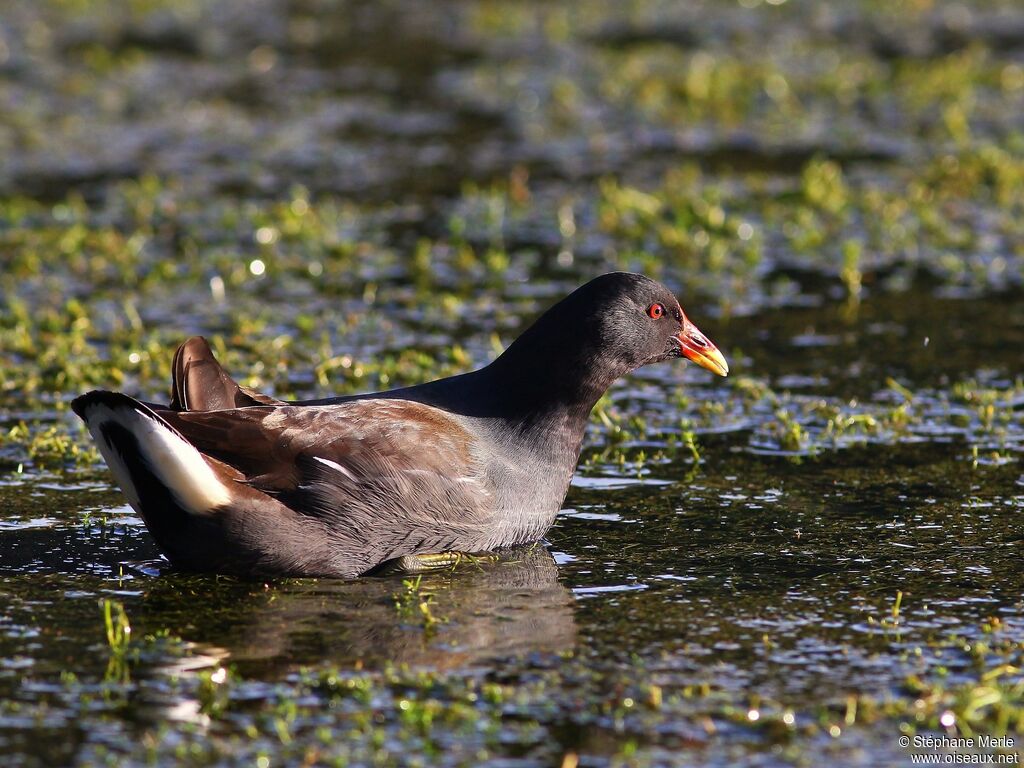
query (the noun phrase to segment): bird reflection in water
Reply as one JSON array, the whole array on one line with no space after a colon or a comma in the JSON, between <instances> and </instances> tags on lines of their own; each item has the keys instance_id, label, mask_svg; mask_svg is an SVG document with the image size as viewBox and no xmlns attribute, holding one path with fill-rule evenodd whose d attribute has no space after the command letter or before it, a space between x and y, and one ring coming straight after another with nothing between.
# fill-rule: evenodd
<instances>
[{"instance_id":1,"label":"bird reflection in water","mask_svg":"<svg viewBox=\"0 0 1024 768\"><path fill-rule=\"evenodd\" d=\"M574 649L577 636L572 593L558 581L558 569L550 553L540 545L503 551L496 556L462 563L451 569L415 577L390 576L355 580L290 580L267 585L222 580L224 589L204 590L204 602L196 607L191 599L195 576L156 579L140 611L157 615L139 616L144 622L168 621L179 609L190 628L180 633L200 649L246 672L272 673L275 667L287 670L301 664L328 663L376 668L387 663L435 669L458 668L497 658L536 653L561 653ZM419 602L427 602L429 618L419 608Z\"/></svg>"}]
</instances>

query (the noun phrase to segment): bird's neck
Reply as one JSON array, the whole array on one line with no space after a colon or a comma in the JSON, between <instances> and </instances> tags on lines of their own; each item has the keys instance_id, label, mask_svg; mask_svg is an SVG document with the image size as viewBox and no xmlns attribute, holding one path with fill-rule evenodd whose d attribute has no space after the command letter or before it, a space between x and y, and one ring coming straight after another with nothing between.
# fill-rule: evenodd
<instances>
[{"instance_id":1,"label":"bird's neck","mask_svg":"<svg viewBox=\"0 0 1024 768\"><path fill-rule=\"evenodd\" d=\"M529 360L520 360L506 353L481 371L481 381L492 395L496 404L511 421L527 426L535 422L545 423L554 419L583 424L596 403L618 376L588 362L570 357L552 357L548 359L532 355Z\"/></svg>"},{"instance_id":2,"label":"bird's neck","mask_svg":"<svg viewBox=\"0 0 1024 768\"><path fill-rule=\"evenodd\" d=\"M540 454L570 458L575 462L591 410L615 380L629 372L627 367L605 358L601 350L582 345L566 348L563 338L538 323L529 329L488 366L473 372L390 393L393 397L415 394L415 399L485 423L494 434Z\"/></svg>"},{"instance_id":3,"label":"bird's neck","mask_svg":"<svg viewBox=\"0 0 1024 768\"><path fill-rule=\"evenodd\" d=\"M488 366L473 374L478 395L512 438L533 446L538 451L559 454L571 454L572 464L576 461L590 413L600 398L618 377L628 372L617 368L585 350L569 350L544 343L522 344L522 337Z\"/></svg>"}]
</instances>

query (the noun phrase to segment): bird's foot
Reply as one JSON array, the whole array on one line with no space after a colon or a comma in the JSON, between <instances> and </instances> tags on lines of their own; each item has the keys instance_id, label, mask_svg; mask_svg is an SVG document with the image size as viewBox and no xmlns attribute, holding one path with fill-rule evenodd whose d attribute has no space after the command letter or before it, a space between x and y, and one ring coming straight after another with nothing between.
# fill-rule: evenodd
<instances>
[{"instance_id":1,"label":"bird's foot","mask_svg":"<svg viewBox=\"0 0 1024 768\"><path fill-rule=\"evenodd\" d=\"M377 568L374 572L381 575L393 575L412 574L450 570L463 563L472 563L489 562L497 559L497 555L485 554L475 554L453 551L439 553L407 555L387 561Z\"/></svg>"}]
</instances>

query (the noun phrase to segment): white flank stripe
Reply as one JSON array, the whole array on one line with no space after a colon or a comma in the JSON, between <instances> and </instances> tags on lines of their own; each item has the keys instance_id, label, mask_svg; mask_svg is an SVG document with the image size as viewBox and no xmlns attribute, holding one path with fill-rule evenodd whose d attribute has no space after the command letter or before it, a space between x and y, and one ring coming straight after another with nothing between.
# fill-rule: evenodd
<instances>
[{"instance_id":1,"label":"white flank stripe","mask_svg":"<svg viewBox=\"0 0 1024 768\"><path fill-rule=\"evenodd\" d=\"M357 482L356 476L349 470L343 466L331 460L316 456L312 457L319 462L339 472L351 480Z\"/></svg>"}]
</instances>

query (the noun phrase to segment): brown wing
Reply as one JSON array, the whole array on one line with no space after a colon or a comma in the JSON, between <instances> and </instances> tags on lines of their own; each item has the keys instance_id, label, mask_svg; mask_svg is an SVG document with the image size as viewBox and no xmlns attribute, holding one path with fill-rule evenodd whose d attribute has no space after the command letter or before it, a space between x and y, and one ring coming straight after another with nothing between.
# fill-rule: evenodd
<instances>
[{"instance_id":1,"label":"brown wing","mask_svg":"<svg viewBox=\"0 0 1024 768\"><path fill-rule=\"evenodd\" d=\"M201 411L227 409L258 405L275 405L283 402L248 388L238 385L216 359L206 339L200 336L190 338L177 349L172 365L172 385L170 409L177 411Z\"/></svg>"},{"instance_id":2,"label":"brown wing","mask_svg":"<svg viewBox=\"0 0 1024 768\"><path fill-rule=\"evenodd\" d=\"M481 463L472 450L472 436L452 417L436 408L406 400L368 399L327 406L254 407L231 410L161 414L199 450L241 471L249 485L273 496L296 511L322 520L329 526L344 526L347 536L364 536L376 546L381 536L390 536L401 551L432 551L457 541L485 541L494 518L493 497Z\"/></svg>"}]
</instances>

